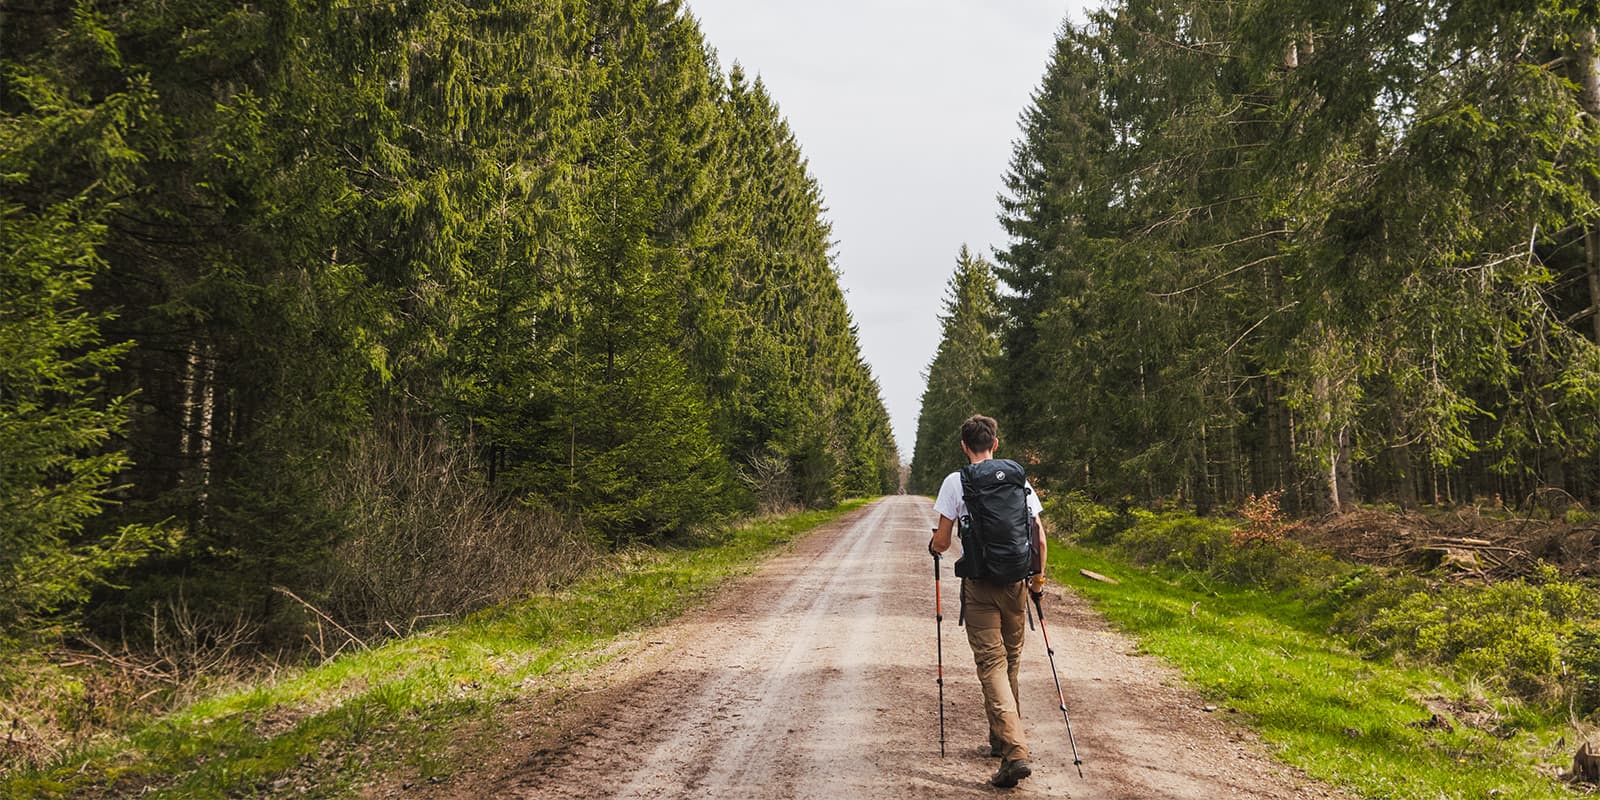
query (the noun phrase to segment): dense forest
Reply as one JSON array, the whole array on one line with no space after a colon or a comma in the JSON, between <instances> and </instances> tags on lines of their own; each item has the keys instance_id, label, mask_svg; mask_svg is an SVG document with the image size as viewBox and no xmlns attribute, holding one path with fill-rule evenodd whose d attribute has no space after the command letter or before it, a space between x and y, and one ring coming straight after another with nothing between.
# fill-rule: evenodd
<instances>
[{"instance_id":1,"label":"dense forest","mask_svg":"<svg viewBox=\"0 0 1600 800\"><path fill-rule=\"evenodd\" d=\"M1600 62L1595 44L1600 7L1576 0L1517 3L1120 0L1062 27L1043 79L1023 117L999 212L1011 238L992 271L1004 287L990 294L981 268L964 260L951 289L944 341L930 371L921 421L941 435L917 437L915 489L930 490L928 461L948 460L952 420L979 409L1001 418L1003 438L1043 481L1104 500L1179 501L1203 511L1281 489L1285 507L1300 513L1334 512L1358 502L1523 504L1552 493L1600 502Z\"/></svg>"},{"instance_id":2,"label":"dense forest","mask_svg":"<svg viewBox=\"0 0 1600 800\"><path fill-rule=\"evenodd\" d=\"M0 224L0 639L68 627L131 636L159 601L181 613L254 620L262 644L297 639L307 604L352 624L357 595L385 568L409 581L434 568L434 585L391 585L389 600L412 602L424 591L484 589L437 566L450 559L483 562L538 544L517 537L556 527L555 550L660 541L747 511L832 504L846 495L884 493L897 483L900 458L836 277L822 196L791 131L763 85L735 66L725 73L691 17L674 0L529 0L263 4L6 0L0 7Z\"/></svg>"}]
</instances>

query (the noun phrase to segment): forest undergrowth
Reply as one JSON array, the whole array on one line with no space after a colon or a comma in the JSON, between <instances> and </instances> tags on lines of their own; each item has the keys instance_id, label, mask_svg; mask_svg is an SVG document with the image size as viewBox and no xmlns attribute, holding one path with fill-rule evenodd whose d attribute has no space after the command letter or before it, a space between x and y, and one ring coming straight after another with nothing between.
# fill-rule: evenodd
<instances>
[{"instance_id":1,"label":"forest undergrowth","mask_svg":"<svg viewBox=\"0 0 1600 800\"><path fill-rule=\"evenodd\" d=\"M867 503L853 499L828 510L771 515L739 524L707 528L668 545L636 545L595 559L566 585L547 588L386 641L357 641L317 663L220 675L169 695L165 710L139 705L73 729L73 738L25 764L13 758L0 772L0 797L55 798L153 797L185 798L232 796L335 797L394 767L427 781L460 767L449 759L455 745L495 728L498 710L570 671L610 658L606 645L617 636L680 613L730 577L746 572L762 555ZM138 686L95 688L100 682L139 681L142 676L99 660L68 664L40 662L63 716L83 715L98 698L138 696Z\"/></svg>"},{"instance_id":2,"label":"forest undergrowth","mask_svg":"<svg viewBox=\"0 0 1600 800\"><path fill-rule=\"evenodd\" d=\"M132 588L128 601L91 613L91 626L64 625L11 639L0 663L0 705L8 729L0 745L0 770L41 765L104 734L131 730L150 719L231 687L273 681L277 676L382 644L529 594L559 590L606 559L606 542L580 520L498 496L475 478L482 472L467 449L447 447L413 427L392 426L390 435L366 435L332 468L320 502L347 532L320 563L310 589L274 584L276 602L269 607L220 614L203 599L218 593L205 576L190 576L162 586ZM267 633L267 628L301 631L297 640Z\"/></svg>"},{"instance_id":3,"label":"forest undergrowth","mask_svg":"<svg viewBox=\"0 0 1600 800\"><path fill-rule=\"evenodd\" d=\"M1251 499L1236 518L1200 518L1188 512L1106 508L1073 496L1051 502L1048 513L1073 542L1073 555L1059 561L1057 576L1093 601L1100 610L1205 691L1249 719L1281 757L1312 775L1375 797L1566 797L1560 778L1578 744L1600 732L1600 586L1586 563L1558 565L1537 561L1521 574L1497 579L1457 549L1419 545L1395 549L1405 555L1390 563L1361 563L1318 546L1350 531L1350 519L1296 522L1281 514L1272 496ZM1364 541L1412 539L1424 515L1369 509L1361 518L1374 527ZM1578 535L1594 521L1579 510L1555 524ZM1480 541L1469 533L1500 526L1507 520L1490 520L1439 539ZM1077 568L1106 572L1122 580L1116 586L1080 578ZM1528 530L1548 531L1550 520L1526 520ZM1433 515L1435 526L1445 518L1474 519L1475 514Z\"/></svg>"}]
</instances>

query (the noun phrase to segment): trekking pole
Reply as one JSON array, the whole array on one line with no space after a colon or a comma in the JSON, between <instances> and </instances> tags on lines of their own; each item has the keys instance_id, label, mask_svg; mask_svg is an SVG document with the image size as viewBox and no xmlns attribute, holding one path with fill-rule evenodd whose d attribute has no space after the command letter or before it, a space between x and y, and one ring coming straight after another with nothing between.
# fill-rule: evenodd
<instances>
[{"instance_id":1,"label":"trekking pole","mask_svg":"<svg viewBox=\"0 0 1600 800\"><path fill-rule=\"evenodd\" d=\"M1029 591L1037 614L1039 627L1045 643L1052 670L1052 674L1058 694L1059 708L1062 713L1065 722L1074 759L1074 763L1080 777L1083 778L1082 761L1077 752L1067 707L1053 656L1054 652L1050 644L1041 603L1042 592L1036 593Z\"/></svg>"},{"instance_id":2,"label":"trekking pole","mask_svg":"<svg viewBox=\"0 0 1600 800\"><path fill-rule=\"evenodd\" d=\"M940 554L932 552L934 568L936 608L937 682L939 698L940 746L941 757L945 756L946 739L943 700L942 645L942 600L940 586Z\"/></svg>"}]
</instances>

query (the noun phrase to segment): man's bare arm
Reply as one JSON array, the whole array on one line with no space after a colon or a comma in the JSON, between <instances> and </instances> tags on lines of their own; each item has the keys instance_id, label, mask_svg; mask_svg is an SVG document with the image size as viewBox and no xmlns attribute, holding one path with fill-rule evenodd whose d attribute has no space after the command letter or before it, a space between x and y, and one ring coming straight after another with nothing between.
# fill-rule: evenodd
<instances>
[{"instance_id":1,"label":"man's bare arm","mask_svg":"<svg viewBox=\"0 0 1600 800\"><path fill-rule=\"evenodd\" d=\"M953 520L940 515L938 526L935 530L929 544L930 552L942 553L949 549L952 542Z\"/></svg>"},{"instance_id":2,"label":"man's bare arm","mask_svg":"<svg viewBox=\"0 0 1600 800\"><path fill-rule=\"evenodd\" d=\"M1035 572L1040 575L1044 573L1047 557L1047 543L1041 518L1035 515L1031 520L1033 543L1033 548L1035 555Z\"/></svg>"}]
</instances>

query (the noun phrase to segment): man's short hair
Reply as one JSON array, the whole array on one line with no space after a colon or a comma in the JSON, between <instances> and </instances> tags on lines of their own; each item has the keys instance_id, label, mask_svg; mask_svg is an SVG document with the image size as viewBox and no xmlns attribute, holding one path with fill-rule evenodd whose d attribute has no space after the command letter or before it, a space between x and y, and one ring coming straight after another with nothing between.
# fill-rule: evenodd
<instances>
[{"instance_id":1,"label":"man's short hair","mask_svg":"<svg viewBox=\"0 0 1600 800\"><path fill-rule=\"evenodd\" d=\"M997 430L997 422L993 418L975 414L964 421L961 427L961 438L968 450L974 453L980 453L992 451L996 445L998 439Z\"/></svg>"}]
</instances>

